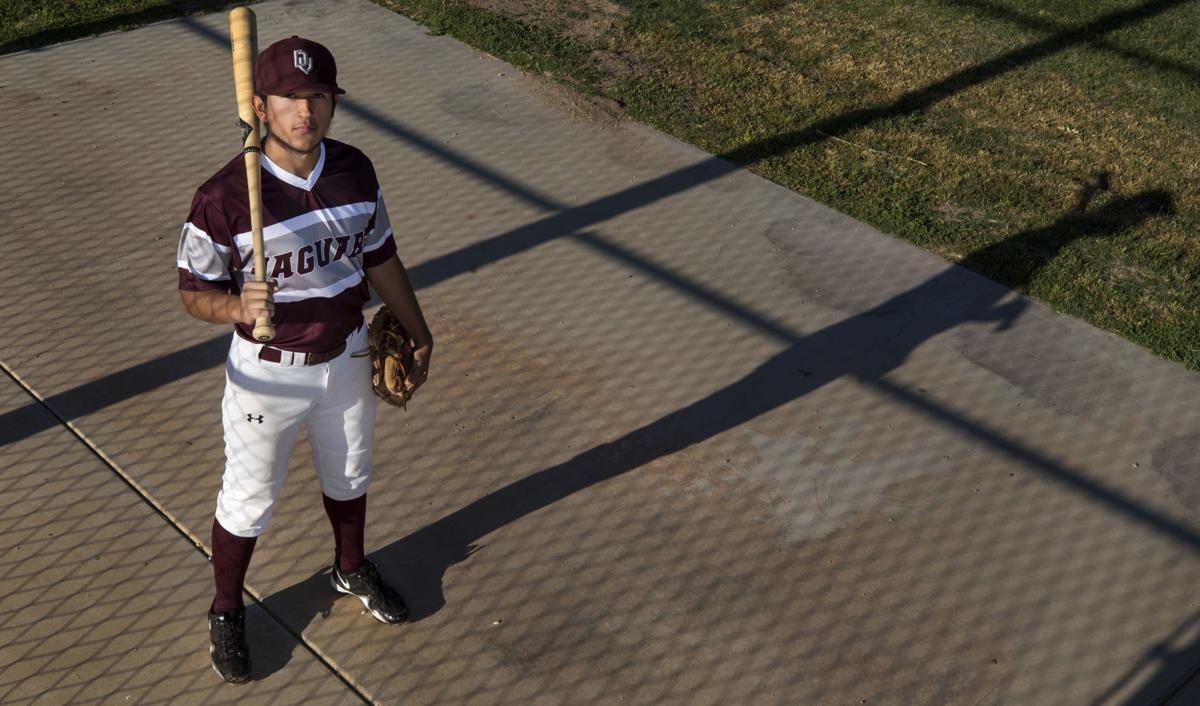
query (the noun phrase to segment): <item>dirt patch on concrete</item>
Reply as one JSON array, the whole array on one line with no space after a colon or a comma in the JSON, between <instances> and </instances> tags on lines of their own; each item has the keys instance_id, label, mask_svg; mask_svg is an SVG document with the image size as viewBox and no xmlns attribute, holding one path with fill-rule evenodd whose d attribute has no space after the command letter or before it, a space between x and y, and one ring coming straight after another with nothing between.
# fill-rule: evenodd
<instances>
[{"instance_id":1,"label":"dirt patch on concrete","mask_svg":"<svg viewBox=\"0 0 1200 706\"><path fill-rule=\"evenodd\" d=\"M1154 450L1152 460L1154 468L1169 484L1181 501L1180 505L1189 509L1193 515L1200 514L1194 508L1200 508L1200 482L1195 473L1195 460L1200 452L1200 434L1191 434L1174 438L1162 444Z\"/></svg>"},{"instance_id":2,"label":"dirt patch on concrete","mask_svg":"<svg viewBox=\"0 0 1200 706\"><path fill-rule=\"evenodd\" d=\"M610 99L582 94L552 80L536 75L522 74L522 82L531 93L544 103L563 112L576 121L592 124L605 128L615 126L623 120L623 111L618 103Z\"/></svg>"}]
</instances>

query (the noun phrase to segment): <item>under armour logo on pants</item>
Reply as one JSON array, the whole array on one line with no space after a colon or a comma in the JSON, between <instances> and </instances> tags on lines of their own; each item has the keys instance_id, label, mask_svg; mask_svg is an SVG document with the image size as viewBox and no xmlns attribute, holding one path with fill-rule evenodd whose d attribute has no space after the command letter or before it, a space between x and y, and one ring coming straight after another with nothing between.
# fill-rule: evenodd
<instances>
[{"instance_id":1,"label":"under armour logo on pants","mask_svg":"<svg viewBox=\"0 0 1200 706\"><path fill-rule=\"evenodd\" d=\"M256 417L251 414L247 414L247 421L250 422L257 420L259 424L263 423L264 419L263 415L259 415Z\"/></svg>"}]
</instances>

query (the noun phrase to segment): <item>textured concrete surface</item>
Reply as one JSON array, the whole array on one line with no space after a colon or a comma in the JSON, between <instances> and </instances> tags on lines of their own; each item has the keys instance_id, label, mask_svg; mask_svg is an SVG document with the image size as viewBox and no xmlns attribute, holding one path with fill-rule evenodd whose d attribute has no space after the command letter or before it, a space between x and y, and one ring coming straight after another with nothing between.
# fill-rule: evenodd
<instances>
[{"instance_id":1,"label":"textured concrete surface","mask_svg":"<svg viewBox=\"0 0 1200 706\"><path fill-rule=\"evenodd\" d=\"M333 135L363 148L375 161L400 242L438 341L431 381L408 413L381 411L367 548L413 603L413 625L383 627L328 591L325 573L332 550L306 446L298 447L283 498L249 572L249 591L370 700L386 703L1146 704L1164 697L1200 662L1196 639L1200 485L1193 468L1200 442L1200 377L641 125L632 124L362 0L258 4L260 45L294 33L324 41L337 56L349 99L339 107ZM39 140L15 131L2 138L10 169L0 180L0 291L5 329L0 358L130 476L181 530L206 543L222 460L218 406L227 333L184 316L174 292L173 248L194 187L237 152L224 16L215 14L0 58L0 91L16 125L36 126ZM1109 216L1113 200L1146 196L1108 193L1083 213L1047 214L1045 226L992 245L1055 256L1054 248L1029 247L1069 228L1085 237L1108 237L1125 224ZM53 431L56 424L27 404L0 415L0 451ZM178 640L191 677L208 688L202 626ZM265 678L287 683L307 652L292 650ZM187 601L201 614L208 587L199 573Z\"/></svg>"},{"instance_id":2,"label":"textured concrete surface","mask_svg":"<svg viewBox=\"0 0 1200 706\"><path fill-rule=\"evenodd\" d=\"M247 625L255 634L256 674L264 678L237 689L226 687L211 670L203 641L211 571L208 561L78 438L62 427L6 374L0 377L0 415L11 421L14 411L42 429L0 447L0 653L0 703L150 703L179 704L254 703L362 703L358 696L256 605L247 610Z\"/></svg>"}]
</instances>

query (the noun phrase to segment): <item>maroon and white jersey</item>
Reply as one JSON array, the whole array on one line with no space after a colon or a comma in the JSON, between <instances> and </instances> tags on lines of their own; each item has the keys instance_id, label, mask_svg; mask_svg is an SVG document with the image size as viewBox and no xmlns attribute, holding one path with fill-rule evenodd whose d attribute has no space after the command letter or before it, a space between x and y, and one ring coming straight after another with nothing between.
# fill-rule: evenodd
<instances>
[{"instance_id":1,"label":"maroon and white jersey","mask_svg":"<svg viewBox=\"0 0 1200 706\"><path fill-rule=\"evenodd\" d=\"M270 345L287 350L317 352L333 349L363 322L362 309L370 295L363 269L384 263L397 252L391 227L373 166L363 153L351 146L327 138L321 143L319 160L307 180L283 170L262 154L263 238L267 277L278 281L273 320L277 335ZM252 241L244 159L240 154L198 189L180 239L177 256L180 289L191 291L218 290L238 294L245 279L254 279ZM253 325L236 324L238 334L251 341Z\"/></svg>"}]
</instances>

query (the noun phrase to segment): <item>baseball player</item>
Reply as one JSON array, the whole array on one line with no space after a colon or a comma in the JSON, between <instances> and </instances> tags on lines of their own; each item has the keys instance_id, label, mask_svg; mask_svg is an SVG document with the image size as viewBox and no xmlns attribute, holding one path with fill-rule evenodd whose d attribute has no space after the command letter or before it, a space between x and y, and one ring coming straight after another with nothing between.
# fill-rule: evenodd
<instances>
[{"instance_id":1,"label":"baseball player","mask_svg":"<svg viewBox=\"0 0 1200 706\"><path fill-rule=\"evenodd\" d=\"M208 322L234 324L222 408L226 463L211 533L216 594L208 612L212 665L225 681L236 683L248 681L251 666L244 625L243 582L257 537L265 531L287 472L288 458L302 426L307 429L326 511L334 532L335 559L330 578L335 590L359 597L377 620L395 624L408 617L405 603L364 556L364 527L376 412L363 312L371 286L412 336L416 351L407 383L414 388L425 382L434 343L396 249L392 229L371 161L354 147L326 138L340 93L333 55L321 44L294 36L271 45L256 58L254 108L264 128L261 181L266 282L255 281L245 167L240 154L197 189L178 249L179 290L188 314ZM277 336L264 345L250 335L257 316L270 314Z\"/></svg>"}]
</instances>

